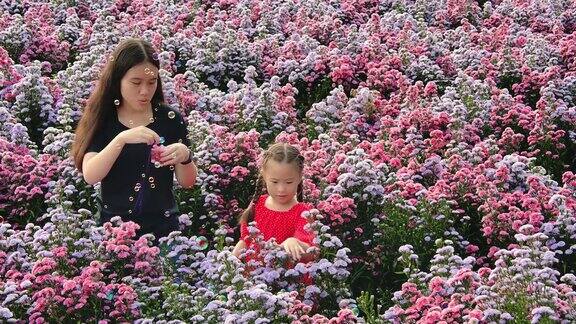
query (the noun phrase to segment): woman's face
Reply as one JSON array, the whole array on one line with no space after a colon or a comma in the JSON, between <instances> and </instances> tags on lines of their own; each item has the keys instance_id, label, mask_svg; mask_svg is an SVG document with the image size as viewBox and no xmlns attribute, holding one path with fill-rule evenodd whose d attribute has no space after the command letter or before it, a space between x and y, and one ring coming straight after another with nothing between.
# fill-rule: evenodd
<instances>
[{"instance_id":1,"label":"woman's face","mask_svg":"<svg viewBox=\"0 0 576 324\"><path fill-rule=\"evenodd\" d=\"M121 85L122 105L126 105L135 110L144 110L150 107L152 99L156 91L158 84L158 69L152 64L148 62L144 62L130 68L121 80Z\"/></svg>"}]
</instances>

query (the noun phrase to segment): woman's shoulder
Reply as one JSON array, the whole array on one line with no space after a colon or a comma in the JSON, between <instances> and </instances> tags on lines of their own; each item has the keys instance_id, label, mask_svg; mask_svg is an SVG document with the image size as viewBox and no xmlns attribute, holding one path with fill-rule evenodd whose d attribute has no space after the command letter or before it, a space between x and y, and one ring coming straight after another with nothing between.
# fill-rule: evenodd
<instances>
[{"instance_id":1,"label":"woman's shoulder","mask_svg":"<svg viewBox=\"0 0 576 324\"><path fill-rule=\"evenodd\" d=\"M161 120L168 120L181 121L183 120L183 116L179 109L172 107L165 103L160 103L157 107L155 112L156 118L160 119Z\"/></svg>"},{"instance_id":2,"label":"woman's shoulder","mask_svg":"<svg viewBox=\"0 0 576 324\"><path fill-rule=\"evenodd\" d=\"M117 117L117 113L116 112L107 115L103 118L102 122L98 124L94 136L101 136L106 138L114 136L122 130L122 125Z\"/></svg>"}]
</instances>

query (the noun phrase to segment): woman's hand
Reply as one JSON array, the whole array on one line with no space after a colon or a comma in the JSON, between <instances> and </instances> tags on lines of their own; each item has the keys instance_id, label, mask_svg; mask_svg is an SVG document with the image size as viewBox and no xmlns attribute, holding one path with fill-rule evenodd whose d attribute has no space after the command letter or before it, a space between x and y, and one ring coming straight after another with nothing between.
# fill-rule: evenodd
<instances>
[{"instance_id":1,"label":"woman's hand","mask_svg":"<svg viewBox=\"0 0 576 324\"><path fill-rule=\"evenodd\" d=\"M306 251L303 249L301 245L299 240L293 237L289 237L291 238L286 239L281 245L290 256L297 261L304 255Z\"/></svg>"},{"instance_id":2,"label":"woman's hand","mask_svg":"<svg viewBox=\"0 0 576 324\"><path fill-rule=\"evenodd\" d=\"M185 161L189 159L191 153L189 148L185 144L181 143L174 143L164 147L164 149L160 157L160 162L162 166L172 165L176 165Z\"/></svg>"},{"instance_id":3,"label":"woman's hand","mask_svg":"<svg viewBox=\"0 0 576 324\"><path fill-rule=\"evenodd\" d=\"M139 126L123 131L117 135L118 139L124 144L130 144L145 143L149 145L155 144L160 142L160 137L157 133L150 129L144 126Z\"/></svg>"}]
</instances>

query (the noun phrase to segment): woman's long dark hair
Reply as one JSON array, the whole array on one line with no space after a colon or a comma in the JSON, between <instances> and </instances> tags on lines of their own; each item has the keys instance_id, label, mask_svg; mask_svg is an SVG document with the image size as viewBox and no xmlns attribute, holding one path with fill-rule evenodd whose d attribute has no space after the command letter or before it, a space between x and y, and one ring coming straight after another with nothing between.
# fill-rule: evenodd
<instances>
[{"instance_id":1,"label":"woman's long dark hair","mask_svg":"<svg viewBox=\"0 0 576 324\"><path fill-rule=\"evenodd\" d=\"M100 130L106 120L112 116L115 108L114 101L118 100L122 101L121 90L121 80L130 68L142 63L149 62L159 69L159 63L154 50L151 44L145 40L132 38L122 41L116 48L110 57L103 70L94 90L90 96L78 125L76 129L74 142L72 146L71 155L74 161L76 168L82 172L82 164L85 153L93 138L95 133ZM160 78L158 78L157 87L152 99L152 105L155 107L164 102L164 97Z\"/></svg>"},{"instance_id":2,"label":"woman's long dark hair","mask_svg":"<svg viewBox=\"0 0 576 324\"><path fill-rule=\"evenodd\" d=\"M239 217L239 223L245 223L247 224L254 219L254 206L259 198L265 191L265 184L263 176L262 177L263 170L268 162L272 160L281 163L285 163L294 164L298 169L301 175L304 168L304 158L300 153L297 148L286 143L276 143L269 147L264 153L256 184L255 191L248 206ZM303 202L303 184L301 180L297 189L297 198L299 202Z\"/></svg>"}]
</instances>

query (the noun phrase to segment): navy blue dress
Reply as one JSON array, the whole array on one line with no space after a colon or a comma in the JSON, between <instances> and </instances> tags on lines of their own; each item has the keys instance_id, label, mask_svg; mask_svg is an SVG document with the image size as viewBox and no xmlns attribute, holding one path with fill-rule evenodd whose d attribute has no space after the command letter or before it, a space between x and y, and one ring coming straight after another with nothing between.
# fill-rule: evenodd
<instances>
[{"instance_id":1,"label":"navy blue dress","mask_svg":"<svg viewBox=\"0 0 576 324\"><path fill-rule=\"evenodd\" d=\"M158 168L151 162L151 147L145 143L126 144L108 174L101 182L101 189L99 201L99 221L101 225L115 216L120 216L125 221L134 221L141 226L138 235L153 233L157 239L166 235L173 231L178 229L178 219L179 211L174 196L174 167L167 166ZM163 104L153 109L154 119L147 127L156 132L164 141L165 146L173 143L180 142L190 148L190 142L187 136L187 125L180 114ZM121 132L130 128L119 122L116 109L107 120L95 134L86 152L99 152L105 147Z\"/></svg>"}]
</instances>

